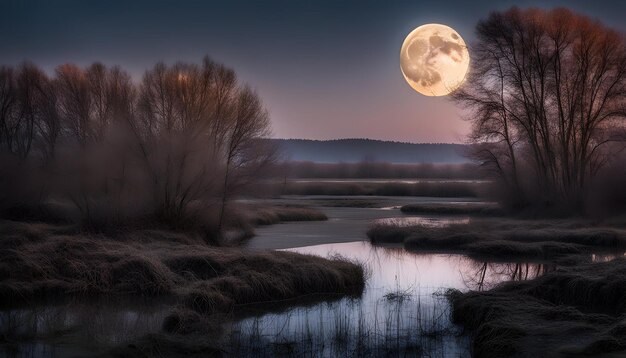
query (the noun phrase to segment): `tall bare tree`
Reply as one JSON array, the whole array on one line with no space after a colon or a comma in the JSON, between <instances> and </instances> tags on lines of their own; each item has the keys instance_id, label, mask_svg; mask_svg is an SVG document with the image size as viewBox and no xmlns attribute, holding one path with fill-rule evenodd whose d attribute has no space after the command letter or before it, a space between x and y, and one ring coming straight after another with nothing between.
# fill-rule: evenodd
<instances>
[{"instance_id":1,"label":"tall bare tree","mask_svg":"<svg viewBox=\"0 0 626 358\"><path fill-rule=\"evenodd\" d=\"M50 155L58 134L59 126L55 106L54 92L50 87L50 81L45 73L30 63L24 63L16 68L8 67L0 67L0 143L2 151L13 154L23 160L29 156L35 147L39 147L42 151L42 156L46 157Z\"/></svg>"},{"instance_id":2,"label":"tall bare tree","mask_svg":"<svg viewBox=\"0 0 626 358\"><path fill-rule=\"evenodd\" d=\"M248 150L255 141L269 133L269 120L257 94L246 87L239 85L234 71L205 58L201 65L178 63L172 66L161 64L146 72L141 85L139 100L139 114L147 147L155 140L159 143L160 159L147 165L155 172L155 196L160 203L162 216L176 218L182 216L189 203L196 202L198 197L214 199L218 207L218 233L222 230L228 202L236 191L244 184L254 168L261 168L272 161L272 150ZM150 159L146 157L146 163L151 163Z\"/></svg>"},{"instance_id":3,"label":"tall bare tree","mask_svg":"<svg viewBox=\"0 0 626 358\"><path fill-rule=\"evenodd\" d=\"M470 108L473 130L470 139L478 144L476 154L515 194L517 203L532 200L527 192L536 190L545 202L581 206L589 181L608 160L607 143L623 139L623 120L626 115L626 45L623 35L597 22L566 9L546 10L513 8L505 12L495 12L477 25L477 42L472 49L472 72L462 89L455 94L455 99Z\"/></svg>"}]
</instances>

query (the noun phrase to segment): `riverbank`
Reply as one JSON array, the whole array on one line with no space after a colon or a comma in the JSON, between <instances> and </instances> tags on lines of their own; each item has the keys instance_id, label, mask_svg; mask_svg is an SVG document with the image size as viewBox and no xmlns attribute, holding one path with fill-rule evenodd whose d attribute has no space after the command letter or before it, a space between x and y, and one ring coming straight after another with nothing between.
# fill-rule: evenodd
<instances>
[{"instance_id":1,"label":"riverbank","mask_svg":"<svg viewBox=\"0 0 626 358\"><path fill-rule=\"evenodd\" d=\"M461 203L461 205L469 205L477 202L471 198L402 197L390 197L380 196L368 197L358 196L354 197L342 196L335 198L327 196L284 196L279 199L267 201L275 204L291 205L295 202L307 205L316 210L324 212L328 219L321 225L317 222L286 222L272 227L260 227L255 230L255 238L244 243L246 248L255 249L284 249L297 247L350 242L367 240L367 231L373 223L377 223L383 220L404 220L412 217L401 213L400 207L412 202L421 202L425 205L430 205L436 203ZM433 215L432 220L445 219L444 215Z\"/></svg>"},{"instance_id":2,"label":"riverbank","mask_svg":"<svg viewBox=\"0 0 626 358\"><path fill-rule=\"evenodd\" d=\"M254 355L256 337L240 333L234 327L245 326L261 317L281 317L290 322L289 316L310 309L313 325L318 311L325 310L324 331L313 335L322 342L332 341L334 347L344 353L393 352L396 348L389 339L402 339L401 351L410 352L437 343L430 349L458 351L466 345L458 343L440 312L434 317L430 294L423 297L405 293L427 277L434 279L433 285L442 279L433 274L422 277L412 274L399 281L388 281L387 277L401 278L406 269L399 269L394 262L399 259L411 267L414 258L424 270L433 263L431 259L423 260L393 249L380 251L363 242L367 225L374 220L401 215L398 208L407 199L386 197L376 204L385 208L310 207L327 199L282 198L277 200L233 203L250 208L287 208L299 211L304 205L314 212L323 212L328 221L287 222L254 228L257 236L244 242L253 249L208 247L201 238L166 230L140 230L108 236L104 233L82 232L73 226L8 222L16 227L4 226L3 239L18 249L1 250L3 283L12 283L6 291L5 307L1 309L3 348L27 353L33 343L62 354L88 355L92 352L108 352L115 356L206 355L236 354ZM281 248L307 246L307 237L314 237L313 243L351 241L353 243L310 246L305 250L269 251L266 239L275 238L281 241ZM397 309L411 319L401 322L402 332L393 333L386 328ZM293 343L311 354L329 347ZM296 340L311 335L294 329L284 333ZM369 323L381 320L378 324L359 330L357 322L361 319ZM264 351L277 353L273 340L262 344ZM376 272L371 280L367 298L363 298L365 279ZM447 266L448 257L436 258L451 274L458 271ZM386 257L390 262L373 264L371 255ZM129 308L121 302L136 299L145 302ZM45 322L50 331L35 328L30 322ZM372 304L379 307L380 318L371 319ZM368 346L361 351L352 345L359 341ZM437 312L447 310L447 304L437 303ZM403 300L386 299L400 293ZM392 274L381 266L400 270ZM447 287L459 287L460 281L453 279L455 283ZM344 317L348 311L357 321ZM416 311L414 304L421 304L423 308ZM361 334L372 333L366 341ZM10 307L20 301L20 307Z\"/></svg>"},{"instance_id":3,"label":"riverbank","mask_svg":"<svg viewBox=\"0 0 626 358\"><path fill-rule=\"evenodd\" d=\"M452 317L454 322L461 324L472 333L473 354L478 357L525 357L596 356L623 353L626 349L626 326L623 319L623 314L626 308L626 259L621 258L608 262L579 264L562 267L541 277L529 281L504 283L487 292L470 291L466 293L456 290L449 290L448 296L452 305Z\"/></svg>"},{"instance_id":4,"label":"riverbank","mask_svg":"<svg viewBox=\"0 0 626 358\"><path fill-rule=\"evenodd\" d=\"M190 234L165 230L135 230L113 236L82 231L72 225L8 221L0 222L0 304L3 310L34 307L76 299L87 300L107 298L112 300L134 298L170 302L171 311L164 320L162 333L144 338L149 340L160 339L154 346L188 342L182 335L201 335L216 331L224 321L216 318L237 311L239 306L290 300L307 296L311 299L324 300L330 295L335 297L360 295L365 284L365 273L362 265L340 257L328 259L317 256L278 251L250 251L240 248L212 247L205 244L201 237ZM3 338L7 344L18 344L21 338L18 330ZM202 349L211 352L219 343L205 341ZM194 340L186 352L193 352L200 341Z\"/></svg>"},{"instance_id":5,"label":"riverbank","mask_svg":"<svg viewBox=\"0 0 626 358\"><path fill-rule=\"evenodd\" d=\"M106 330L120 332L115 349L110 346L86 347L84 352L99 351L118 356L236 355L245 356L286 354L355 356L424 354L466 356L482 339L474 322L467 321L492 306L499 310L483 320L490 327L490 317L502 312L499 322L515 319L517 313L507 307L518 302L545 300L509 289L505 298L494 299L502 282L531 280L556 271L588 264L591 260L612 259L611 251L622 243L605 233L603 247L585 245L588 230L611 229L621 233L620 220L600 222L584 221L523 220L472 214L465 211L463 215L435 214L406 215L399 207L415 202L422 208L462 205L463 210L479 211L483 203L465 199L386 197L368 198L375 207L358 207L360 203L336 206L336 201L349 198L307 197L284 197L276 199L235 203L250 208L289 208L298 213L301 208L324 213L326 221L285 222L255 228L256 237L246 241L244 248L218 248L206 246L199 238L165 230L136 230L132 235L109 237L103 234L83 233L62 225L37 224L19 235L4 235L4 239L16 240L15 245L24 245L23 262L44 264L34 272L51 276L49 282L73 282L72 271L103 285L108 290L83 291L98 286L81 284L66 286L74 299L87 302L102 296L113 302L138 296L149 303L139 310L124 311L124 307L114 302L112 307L97 305L89 309L101 315L104 308L115 323L107 329L100 322L92 327L80 327L81 331ZM484 238L485 243L498 244L502 241L486 235L509 233L509 239L522 238L511 234L523 228L534 232L532 245L542 243L546 233L563 238L578 238L579 252L555 255L482 255L460 250L453 252L447 244L435 249L405 250L404 238L411 238L417 228L423 233L438 232L451 243L450 235L475 238L474 245ZM0 312L10 322L23 325L23 312L29 312L36 322L49 318L50 304L64 297L24 302L26 307ZM367 228L393 225L403 236L400 244L367 242ZM29 342L46 342L47 336L5 336L10 338L1 343L16 342L23 348ZM560 340L559 332L550 332L549 321L538 340ZM73 317L74 308L52 310L55 317ZM140 327L122 317L136 315L149 322ZM552 303L558 312L585 309ZM601 332L618 324L608 323L586 332ZM131 328L136 334L116 328L120 321ZM67 328L63 326L54 333L67 338ZM527 345L526 341L510 340L508 346ZM80 257L84 263L81 267L66 257ZM122 287L128 292L118 295L110 293ZM50 255L43 255L37 246L45 246ZM1 250L2 257L11 258L9 250ZM149 278L143 286L136 283L145 277ZM77 348L77 341L72 341L67 347ZM98 339L89 337L80 341L93 342ZM592 255L598 249L608 255ZM498 302L504 303L507 308L498 308ZM540 309L550 315L553 309ZM593 278L606 282L599 274ZM20 286L28 286L24 277ZM45 304L40 310L37 301ZM134 272L125 276L119 272Z\"/></svg>"},{"instance_id":6,"label":"riverbank","mask_svg":"<svg viewBox=\"0 0 626 358\"><path fill-rule=\"evenodd\" d=\"M429 227L421 225L399 225L392 223L379 223L371 226L368 230L367 235L373 243L399 243L409 250L420 252L458 253L478 257L493 259L555 259L572 255L622 251L626 250L626 228L622 218L600 221L585 219L530 220L499 217L472 217L463 223L453 223L439 227Z\"/></svg>"},{"instance_id":7,"label":"riverbank","mask_svg":"<svg viewBox=\"0 0 626 358\"><path fill-rule=\"evenodd\" d=\"M626 250L626 222L623 217L606 218L602 220L579 218L535 220L506 217L489 217L480 205L464 206L443 204L435 206L417 204L403 212L430 214L444 212L453 213L448 218L459 218L458 214L470 215L466 222L458 223L450 219L450 223L441 226L409 225L390 222L376 223L370 227L367 234L373 244L383 245L393 243L402 245L405 249L420 254L447 254L466 255L477 260L496 261L526 260L545 263L555 268L536 276L528 276L515 268L514 280L490 286L483 286L483 275L479 280L480 284L468 291L454 289L447 292L452 308L452 321L462 325L471 338L473 355L479 357L592 356L620 354L626 351L626 338L622 316L626 299L626 261L623 257Z\"/></svg>"}]
</instances>

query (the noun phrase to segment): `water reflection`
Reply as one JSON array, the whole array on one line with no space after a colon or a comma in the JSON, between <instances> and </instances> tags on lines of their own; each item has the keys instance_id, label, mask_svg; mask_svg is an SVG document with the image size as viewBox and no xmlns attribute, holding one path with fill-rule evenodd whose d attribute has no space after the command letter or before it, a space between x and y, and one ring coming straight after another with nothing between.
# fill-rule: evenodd
<instances>
[{"instance_id":1,"label":"water reflection","mask_svg":"<svg viewBox=\"0 0 626 358\"><path fill-rule=\"evenodd\" d=\"M455 327L450 325L447 318L449 314L447 304L426 304L423 300L430 301L432 297L422 298L418 295L401 300L381 298L371 308L362 301L347 300L343 302L321 305L311 308L296 308L283 315L267 315L242 321L234 325L228 341L229 353L235 356L344 356L430 356L439 357L468 355L467 338L458 335ZM445 300L441 296L437 300Z\"/></svg>"},{"instance_id":2,"label":"water reflection","mask_svg":"<svg viewBox=\"0 0 626 358\"><path fill-rule=\"evenodd\" d=\"M537 278L549 272L556 270L557 264L539 263L504 263L480 262L463 257L460 259L466 261L464 265L464 270L460 273L464 281L465 288L477 291L489 290L496 285L505 281L522 281Z\"/></svg>"},{"instance_id":3,"label":"water reflection","mask_svg":"<svg viewBox=\"0 0 626 358\"><path fill-rule=\"evenodd\" d=\"M449 316L449 305L442 293L448 288L479 290L486 289L502 281L531 279L555 268L551 265L528 263L489 263L477 261L461 255L429 254L420 254L409 252L398 246L373 246L366 242L321 245L299 248L291 251L327 256L339 255L360 261L366 265L370 273L364 294L360 300L349 299L303 308L295 308L280 314L272 314L245 319L233 325L231 334L227 344L236 356L290 355L297 356L374 356L387 355L448 357L469 356L469 346L467 337L460 336L458 327L451 323Z\"/></svg>"},{"instance_id":4,"label":"water reflection","mask_svg":"<svg viewBox=\"0 0 626 358\"><path fill-rule=\"evenodd\" d=\"M152 302L95 302L67 302L62 304L0 311L0 344L0 356L15 357L38 357L77 356L91 355L95 352L130 341L151 332L158 331L167 313L168 306Z\"/></svg>"},{"instance_id":5,"label":"water reflection","mask_svg":"<svg viewBox=\"0 0 626 358\"><path fill-rule=\"evenodd\" d=\"M461 255L422 254L405 251L401 246L373 246L366 242L351 242L303 247L289 250L323 256L340 255L363 263L367 268L369 275L364 293L360 299L349 298L287 309L276 313L260 314L231 323L222 339L226 351L235 356L366 356L395 355L446 357L469 356L469 342L450 321L448 303L443 295L446 289L453 288L463 290L486 290L503 281L532 279L555 269L556 265L541 263L498 263L478 261ZM171 305L144 302L139 304L74 302L65 304L34 308L0 311L0 356L84 356L130 341L147 333L160 331L163 320ZM609 258L596 256L596 260Z\"/></svg>"}]
</instances>

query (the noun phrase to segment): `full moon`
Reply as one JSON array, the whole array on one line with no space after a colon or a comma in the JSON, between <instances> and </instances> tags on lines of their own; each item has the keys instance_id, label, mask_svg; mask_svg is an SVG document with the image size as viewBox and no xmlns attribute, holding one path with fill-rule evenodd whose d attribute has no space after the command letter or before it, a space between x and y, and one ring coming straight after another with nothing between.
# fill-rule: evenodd
<instances>
[{"instance_id":1,"label":"full moon","mask_svg":"<svg viewBox=\"0 0 626 358\"><path fill-rule=\"evenodd\" d=\"M469 67L469 53L465 42L455 30L447 26L439 24L425 24L412 31L403 42L400 55L400 63L402 72L409 85L418 92L427 96L444 96L454 91L462 84Z\"/></svg>"}]
</instances>

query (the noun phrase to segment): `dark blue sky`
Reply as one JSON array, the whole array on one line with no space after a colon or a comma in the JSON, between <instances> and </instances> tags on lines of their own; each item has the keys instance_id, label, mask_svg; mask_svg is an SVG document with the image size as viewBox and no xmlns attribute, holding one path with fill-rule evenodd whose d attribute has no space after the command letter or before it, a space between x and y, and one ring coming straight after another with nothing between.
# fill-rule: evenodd
<instances>
[{"instance_id":1,"label":"dark blue sky","mask_svg":"<svg viewBox=\"0 0 626 358\"><path fill-rule=\"evenodd\" d=\"M405 82L399 68L399 50L405 36L418 25L431 22L443 23L456 29L468 43L472 42L475 23L493 10L502 10L514 5L521 7L536 6L547 8L566 6L625 31L626 1L398 1L340 0L328 1L278 0L184 1L58 1L0 0L0 64L15 64L28 59L51 71L59 64L67 62L86 64L96 61L121 65L139 79L143 71L158 61L180 61L199 62L205 54L235 69L245 81L257 90L271 112L275 137L327 139L331 138L362 137L419 142L461 141L468 124L459 119L459 110L448 99L424 97L413 91Z\"/></svg>"}]
</instances>

